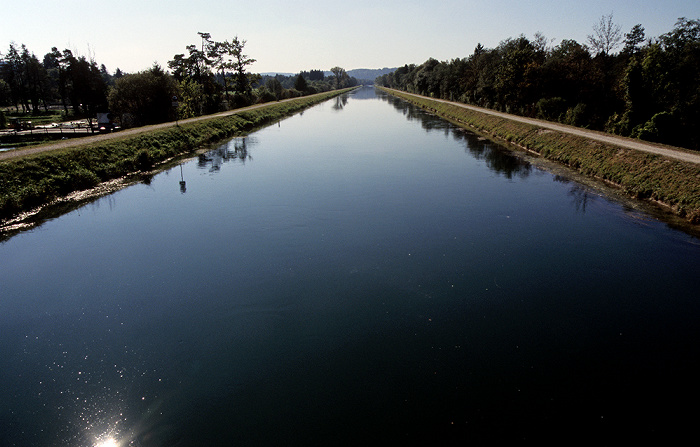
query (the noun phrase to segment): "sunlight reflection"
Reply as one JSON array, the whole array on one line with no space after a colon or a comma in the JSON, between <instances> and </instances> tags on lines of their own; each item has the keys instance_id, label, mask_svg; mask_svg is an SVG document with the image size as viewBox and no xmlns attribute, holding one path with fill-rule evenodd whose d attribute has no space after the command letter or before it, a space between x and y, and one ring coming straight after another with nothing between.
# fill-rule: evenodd
<instances>
[{"instance_id":1,"label":"sunlight reflection","mask_svg":"<svg viewBox=\"0 0 700 447\"><path fill-rule=\"evenodd\" d=\"M106 438L108 439L98 441L95 445L95 447L118 447L119 444L117 442L114 438Z\"/></svg>"}]
</instances>

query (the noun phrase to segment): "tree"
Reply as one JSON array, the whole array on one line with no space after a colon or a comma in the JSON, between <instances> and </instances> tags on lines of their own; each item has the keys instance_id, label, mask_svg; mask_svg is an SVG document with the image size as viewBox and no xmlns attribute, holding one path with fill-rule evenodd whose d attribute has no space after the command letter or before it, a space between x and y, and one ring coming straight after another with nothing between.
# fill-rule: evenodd
<instances>
[{"instance_id":1,"label":"tree","mask_svg":"<svg viewBox=\"0 0 700 447\"><path fill-rule=\"evenodd\" d=\"M550 52L543 67L541 74L547 81L543 86L539 96L543 98L561 98L565 100L565 104L572 107L579 103L588 101L593 94L592 65L591 55L584 46L574 40L564 39L555 47Z\"/></svg>"},{"instance_id":2,"label":"tree","mask_svg":"<svg viewBox=\"0 0 700 447\"><path fill-rule=\"evenodd\" d=\"M118 116L131 115L136 125L154 124L174 119L174 111L172 107L172 97L178 95L179 91L178 85L172 76L164 71L159 65L155 64L152 68L138 73L125 75L115 81L115 86L110 90L109 99L109 109Z\"/></svg>"},{"instance_id":3,"label":"tree","mask_svg":"<svg viewBox=\"0 0 700 447\"><path fill-rule=\"evenodd\" d=\"M2 70L2 78L9 86L11 93L10 97L12 105L18 110L21 104L24 112L29 112L29 106L26 91L26 83L24 78L25 77L21 55L14 42L11 42L7 53L4 58L4 62L0 67Z\"/></svg>"},{"instance_id":4,"label":"tree","mask_svg":"<svg viewBox=\"0 0 700 447\"><path fill-rule=\"evenodd\" d=\"M67 70L67 60L64 56L56 47L52 47L51 51L44 56L44 67L48 70L50 79L54 89L56 90L56 95L60 100L66 114L68 114L68 82L66 70ZM66 52L70 53L68 49Z\"/></svg>"},{"instance_id":5,"label":"tree","mask_svg":"<svg viewBox=\"0 0 700 447\"><path fill-rule=\"evenodd\" d=\"M179 104L177 112L177 117L181 119L189 118L197 116L203 108L202 99L203 98L201 85L192 79L184 79L178 83L180 92L179 97Z\"/></svg>"},{"instance_id":6,"label":"tree","mask_svg":"<svg viewBox=\"0 0 700 447\"><path fill-rule=\"evenodd\" d=\"M623 53L628 54L633 54L639 51L639 45L643 43L645 39L645 31L641 24L638 24L633 27L629 33L625 34Z\"/></svg>"},{"instance_id":7,"label":"tree","mask_svg":"<svg viewBox=\"0 0 700 447\"><path fill-rule=\"evenodd\" d=\"M323 81L325 76L323 70L311 70L307 72L303 71L300 73L303 77L309 81Z\"/></svg>"},{"instance_id":8,"label":"tree","mask_svg":"<svg viewBox=\"0 0 700 447\"><path fill-rule=\"evenodd\" d=\"M10 86L2 79L0 79L0 107L10 105L11 103L11 93Z\"/></svg>"},{"instance_id":9,"label":"tree","mask_svg":"<svg viewBox=\"0 0 700 447\"><path fill-rule=\"evenodd\" d=\"M231 66L234 72L234 88L237 94L243 96L246 100L250 101L250 98L252 89L249 77L246 72L247 66L252 64L257 61L251 58L243 53L246 41L238 38L236 35L229 44L228 49L229 53L233 58Z\"/></svg>"},{"instance_id":10,"label":"tree","mask_svg":"<svg viewBox=\"0 0 700 447\"><path fill-rule=\"evenodd\" d=\"M613 22L613 14L611 14L602 16L598 24L593 26L594 33L592 35L588 35L588 41L595 55L599 54L610 55L622 40L621 27Z\"/></svg>"},{"instance_id":11,"label":"tree","mask_svg":"<svg viewBox=\"0 0 700 447\"><path fill-rule=\"evenodd\" d=\"M197 114L216 112L223 106L222 90L228 100L229 86L237 93L233 102L238 106L250 103L252 99L252 91L250 75L246 71L248 65L256 61L243 53L246 41L235 37L230 41L219 42L212 40L209 33L198 32L202 42L199 48L195 45L190 45L186 47L188 54L176 54L172 60L168 62L168 66L173 72L175 79L183 85L187 85L189 92L202 94L202 98L191 102L190 106L198 104L202 107ZM221 76L218 83L213 71L217 72ZM196 82L200 86L195 88L191 82ZM226 73L231 73L230 78Z\"/></svg>"},{"instance_id":12,"label":"tree","mask_svg":"<svg viewBox=\"0 0 700 447\"><path fill-rule=\"evenodd\" d=\"M210 33L204 32L200 32L196 33L201 37L201 51L195 53L199 56L197 59L197 63L200 65L199 70L200 75L203 75L209 68L212 64L208 57L211 51L213 44Z\"/></svg>"},{"instance_id":13,"label":"tree","mask_svg":"<svg viewBox=\"0 0 700 447\"><path fill-rule=\"evenodd\" d=\"M348 76L346 72L343 68L342 68L338 66L332 68L329 70L333 73L334 77L335 88L338 89L343 85L343 82Z\"/></svg>"},{"instance_id":14,"label":"tree","mask_svg":"<svg viewBox=\"0 0 700 447\"><path fill-rule=\"evenodd\" d=\"M83 56L75 58L69 50L64 50L64 58L68 62L67 72L70 88L68 94L71 104L75 113L82 114L89 119L93 118L98 111L106 111L107 107L107 86L104 80L97 64L94 60L89 61Z\"/></svg>"},{"instance_id":15,"label":"tree","mask_svg":"<svg viewBox=\"0 0 700 447\"><path fill-rule=\"evenodd\" d=\"M517 111L523 112L523 108L533 107L537 99L534 90L536 83L537 71L544 61L543 54L537 52L535 46L525 37L521 35L516 39L508 39L500 44L498 48L501 58L497 71L494 84L497 102L513 113Z\"/></svg>"},{"instance_id":16,"label":"tree","mask_svg":"<svg viewBox=\"0 0 700 447\"><path fill-rule=\"evenodd\" d=\"M27 85L27 92L33 112L37 114L41 102L43 102L45 110L47 107L47 101L50 91L47 72L36 56L32 53L23 45L22 48L22 62L25 73L25 78Z\"/></svg>"},{"instance_id":17,"label":"tree","mask_svg":"<svg viewBox=\"0 0 700 447\"><path fill-rule=\"evenodd\" d=\"M283 92L283 87L280 82L277 78L271 78L266 81L265 86L266 89L273 94L276 100L281 100Z\"/></svg>"},{"instance_id":18,"label":"tree","mask_svg":"<svg viewBox=\"0 0 700 447\"><path fill-rule=\"evenodd\" d=\"M673 30L670 32L660 36L660 41L667 49L674 50L683 49L689 44L697 44L700 39L700 20L689 20L683 17L678 19Z\"/></svg>"},{"instance_id":19,"label":"tree","mask_svg":"<svg viewBox=\"0 0 700 447\"><path fill-rule=\"evenodd\" d=\"M301 73L296 77L296 79L294 84L294 88L298 91L303 93L307 91L308 86L307 82L304 78Z\"/></svg>"},{"instance_id":20,"label":"tree","mask_svg":"<svg viewBox=\"0 0 700 447\"><path fill-rule=\"evenodd\" d=\"M202 96L190 102L190 107L198 106L197 115L220 111L222 107L222 87L216 81L212 68L216 68L212 56L218 57L220 51L216 43L212 41L209 33L199 33L202 40L201 47L189 44L186 48L189 54L176 54L172 60L168 62L168 66L173 72L174 78L181 83L185 81L197 83L200 87L188 89L192 92L196 92Z\"/></svg>"},{"instance_id":21,"label":"tree","mask_svg":"<svg viewBox=\"0 0 700 447\"><path fill-rule=\"evenodd\" d=\"M235 91L249 97L251 90L250 82L244 68L256 61L243 54L243 49L246 42L240 39L236 36L230 42L225 40L221 42L211 42L208 53L212 66L220 71L222 81L227 101L229 97L228 93L230 84L232 84ZM233 70L233 82L229 81L226 76L226 70Z\"/></svg>"}]
</instances>

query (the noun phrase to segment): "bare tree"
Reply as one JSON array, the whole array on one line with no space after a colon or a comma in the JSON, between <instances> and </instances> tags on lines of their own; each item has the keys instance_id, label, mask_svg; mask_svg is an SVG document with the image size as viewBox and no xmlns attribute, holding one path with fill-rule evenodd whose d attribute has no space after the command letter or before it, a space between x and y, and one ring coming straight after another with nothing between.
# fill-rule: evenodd
<instances>
[{"instance_id":1,"label":"bare tree","mask_svg":"<svg viewBox=\"0 0 700 447\"><path fill-rule=\"evenodd\" d=\"M592 50L596 54L603 54L608 55L620 44L622 37L621 27L613 22L613 14L612 14L602 16L599 23L593 26L594 33L592 35L588 35L588 41Z\"/></svg>"}]
</instances>

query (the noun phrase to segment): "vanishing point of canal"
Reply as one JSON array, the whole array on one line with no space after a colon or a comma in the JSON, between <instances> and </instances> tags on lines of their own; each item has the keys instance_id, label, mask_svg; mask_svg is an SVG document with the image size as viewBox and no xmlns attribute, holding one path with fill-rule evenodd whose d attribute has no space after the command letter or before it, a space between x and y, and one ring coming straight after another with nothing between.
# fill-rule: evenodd
<instances>
[{"instance_id":1,"label":"vanishing point of canal","mask_svg":"<svg viewBox=\"0 0 700 447\"><path fill-rule=\"evenodd\" d=\"M553 172L383 93L365 88L314 107L250 135L223 143L205 154L0 243L0 446L247 446L490 445L506 441L514 443L617 445L643 440L668 444L694 432L700 372L700 241L562 172Z\"/></svg>"}]
</instances>

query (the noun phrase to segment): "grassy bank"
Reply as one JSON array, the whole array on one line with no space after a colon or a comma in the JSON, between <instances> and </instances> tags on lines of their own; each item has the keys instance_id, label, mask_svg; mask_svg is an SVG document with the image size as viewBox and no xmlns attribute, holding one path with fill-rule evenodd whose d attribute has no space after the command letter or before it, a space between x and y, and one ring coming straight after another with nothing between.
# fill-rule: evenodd
<instances>
[{"instance_id":1,"label":"grassy bank","mask_svg":"<svg viewBox=\"0 0 700 447\"><path fill-rule=\"evenodd\" d=\"M536 153L547 159L561 163L582 174L617 186L632 198L652 200L667 207L669 211L695 225L700 224L700 165L670 159L660 156L590 140L585 138L485 114L433 100L391 91L391 93L460 125L502 141Z\"/></svg>"},{"instance_id":2,"label":"grassy bank","mask_svg":"<svg viewBox=\"0 0 700 447\"><path fill-rule=\"evenodd\" d=\"M335 91L280 103L271 103L263 107L222 117L215 117L195 122L97 143L79 145L0 162L0 221L7 220L19 214L51 202L74 192L92 188L101 183L141 171L150 171L159 163L217 141L246 133L340 94L345 91Z\"/></svg>"}]
</instances>

